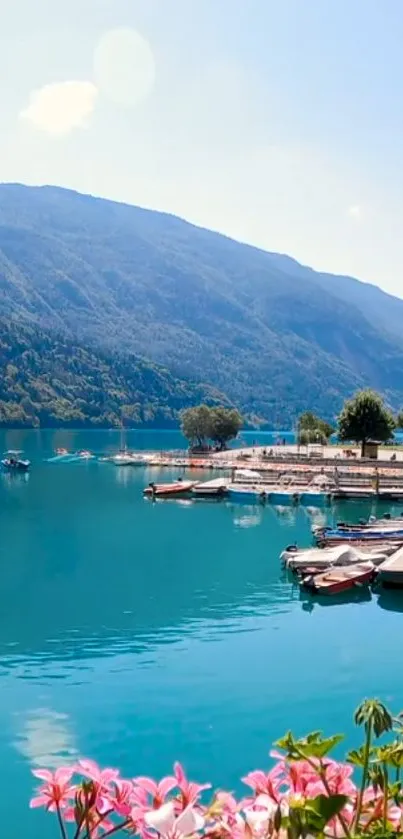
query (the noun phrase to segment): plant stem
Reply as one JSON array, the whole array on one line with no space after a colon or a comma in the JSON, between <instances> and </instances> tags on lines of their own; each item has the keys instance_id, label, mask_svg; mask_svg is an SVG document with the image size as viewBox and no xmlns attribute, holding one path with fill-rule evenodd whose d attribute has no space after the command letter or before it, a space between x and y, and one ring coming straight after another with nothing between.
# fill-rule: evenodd
<instances>
[{"instance_id":1,"label":"plant stem","mask_svg":"<svg viewBox=\"0 0 403 839\"><path fill-rule=\"evenodd\" d=\"M56 806L58 819L61 833L63 839L67 839L67 835L65 825L62 816L59 802L56 802Z\"/></svg>"},{"instance_id":2,"label":"plant stem","mask_svg":"<svg viewBox=\"0 0 403 839\"><path fill-rule=\"evenodd\" d=\"M110 836L113 834L123 829L129 825L130 823L130 819L128 819L123 822L113 827L113 828L102 835L102 839L106 839L104 838Z\"/></svg>"},{"instance_id":3,"label":"plant stem","mask_svg":"<svg viewBox=\"0 0 403 839\"><path fill-rule=\"evenodd\" d=\"M387 817L388 811L388 802L389 784L388 771L386 761L383 765L384 785L384 789L383 812L383 829L386 834Z\"/></svg>"},{"instance_id":4,"label":"plant stem","mask_svg":"<svg viewBox=\"0 0 403 839\"><path fill-rule=\"evenodd\" d=\"M361 784L358 797L356 814L354 824L354 831L357 832L362 808L363 798L367 779L372 735L372 720L369 718L366 728L366 739L364 753L364 760Z\"/></svg>"},{"instance_id":5,"label":"plant stem","mask_svg":"<svg viewBox=\"0 0 403 839\"><path fill-rule=\"evenodd\" d=\"M320 770L318 773L318 767L312 759L308 758L297 748L296 749L302 760L306 760L309 764L320 777L327 793L330 798L332 795L329 785L325 776L325 768L323 765L322 761L320 761ZM339 821L344 831L346 837L350 839L351 835L347 824L343 816L339 812L336 817Z\"/></svg>"}]
</instances>

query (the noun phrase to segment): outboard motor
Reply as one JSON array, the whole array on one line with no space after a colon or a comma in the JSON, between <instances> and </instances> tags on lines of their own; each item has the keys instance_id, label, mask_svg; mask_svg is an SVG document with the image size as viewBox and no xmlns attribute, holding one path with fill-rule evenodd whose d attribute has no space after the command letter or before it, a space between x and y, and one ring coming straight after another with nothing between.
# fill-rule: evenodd
<instances>
[{"instance_id":1,"label":"outboard motor","mask_svg":"<svg viewBox=\"0 0 403 839\"><path fill-rule=\"evenodd\" d=\"M297 552L298 548L297 544L295 542L294 544L288 545L285 550L285 552L290 553L292 552L293 553Z\"/></svg>"}]
</instances>

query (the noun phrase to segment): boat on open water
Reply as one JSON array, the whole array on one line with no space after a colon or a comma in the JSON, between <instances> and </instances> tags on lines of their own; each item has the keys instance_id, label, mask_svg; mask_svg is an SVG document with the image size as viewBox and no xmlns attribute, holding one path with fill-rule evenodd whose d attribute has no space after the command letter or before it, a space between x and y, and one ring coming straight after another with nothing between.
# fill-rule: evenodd
<instances>
[{"instance_id":1,"label":"boat on open water","mask_svg":"<svg viewBox=\"0 0 403 839\"><path fill-rule=\"evenodd\" d=\"M8 450L1 461L2 466L6 471L13 472L27 472L31 465L29 459L24 459L20 456L24 453L20 450Z\"/></svg>"}]
</instances>

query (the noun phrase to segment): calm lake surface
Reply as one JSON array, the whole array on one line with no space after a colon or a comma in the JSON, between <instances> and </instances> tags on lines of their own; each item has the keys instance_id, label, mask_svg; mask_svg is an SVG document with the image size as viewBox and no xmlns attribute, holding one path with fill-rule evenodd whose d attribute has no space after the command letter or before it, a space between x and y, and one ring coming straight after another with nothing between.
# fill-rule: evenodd
<instances>
[{"instance_id":1,"label":"calm lake surface","mask_svg":"<svg viewBox=\"0 0 403 839\"><path fill-rule=\"evenodd\" d=\"M239 777L247 771L267 764L270 743L291 726L300 734L318 726L328 733L347 729L349 745L358 742L350 717L363 695L378 695L397 711L403 706L402 635L403 594L385 594L363 601L320 604L300 596L280 568L279 553L292 540L308 546L312 517L303 507L285 510L207 502L146 502L141 495L145 484L161 475L154 470L124 469L100 462L62 464L46 462L57 446L107 453L119 447L118 432L8 432L1 435L2 448L23 448L33 463L28 481L3 475L0 481L1 564L0 569L0 761L2 780L0 811L6 839L55 836L56 825L52 817L27 808L33 785L31 767L54 765L86 755L108 765L118 765L123 773L161 775L169 772L174 759L182 759L192 778L239 790ZM175 448L183 444L179 434L166 432L130 432L127 444L137 448ZM347 504L326 514L336 519L382 512L368 504Z\"/></svg>"}]
</instances>

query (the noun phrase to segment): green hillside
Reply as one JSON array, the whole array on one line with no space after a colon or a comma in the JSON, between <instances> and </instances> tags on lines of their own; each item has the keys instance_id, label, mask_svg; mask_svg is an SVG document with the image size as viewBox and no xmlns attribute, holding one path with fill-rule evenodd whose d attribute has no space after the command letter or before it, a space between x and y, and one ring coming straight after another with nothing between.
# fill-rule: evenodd
<instances>
[{"instance_id":1,"label":"green hillside","mask_svg":"<svg viewBox=\"0 0 403 839\"><path fill-rule=\"evenodd\" d=\"M8 324L3 319L0 323L0 353L2 368L0 383L0 425L21 426L38 426L109 427L122 424L129 426L168 427L177 425L180 409L204 401L212 405L226 403L225 397L212 388L178 380L166 370L151 362L147 362L133 355L109 355L91 350L56 334L48 334L34 326L28 326L15 323Z\"/></svg>"},{"instance_id":2,"label":"green hillside","mask_svg":"<svg viewBox=\"0 0 403 839\"><path fill-rule=\"evenodd\" d=\"M128 386L129 354L142 358L147 369L158 370L163 411L177 410L184 390L196 398L194 382L207 382L243 411L263 417L271 424L289 426L298 413L311 408L331 419L346 396L359 387L369 385L382 391L396 408L403 400L403 341L397 325L403 312L403 302L355 280L317 273L284 256L267 253L191 225L175 217L50 187L36 188L0 185L0 313L5 323L13 323L12 341L16 341L23 326L42 331L48 343L48 355L39 358L36 372L53 377L53 341L66 341L57 366L70 371L70 395L74 406L74 377L92 378L88 370L101 356L106 358L110 377L106 393L115 391L116 353L119 357L119 386L139 395L138 399L130 396L130 404L146 405L149 383ZM93 396L79 385L80 409L87 417ZM31 360L26 359L25 377L31 376ZM174 404L169 396L174 390L179 396ZM4 366L7 359L3 351L0 360ZM100 416L108 416L109 408L101 411ZM164 373L152 365L164 365Z\"/></svg>"}]
</instances>

